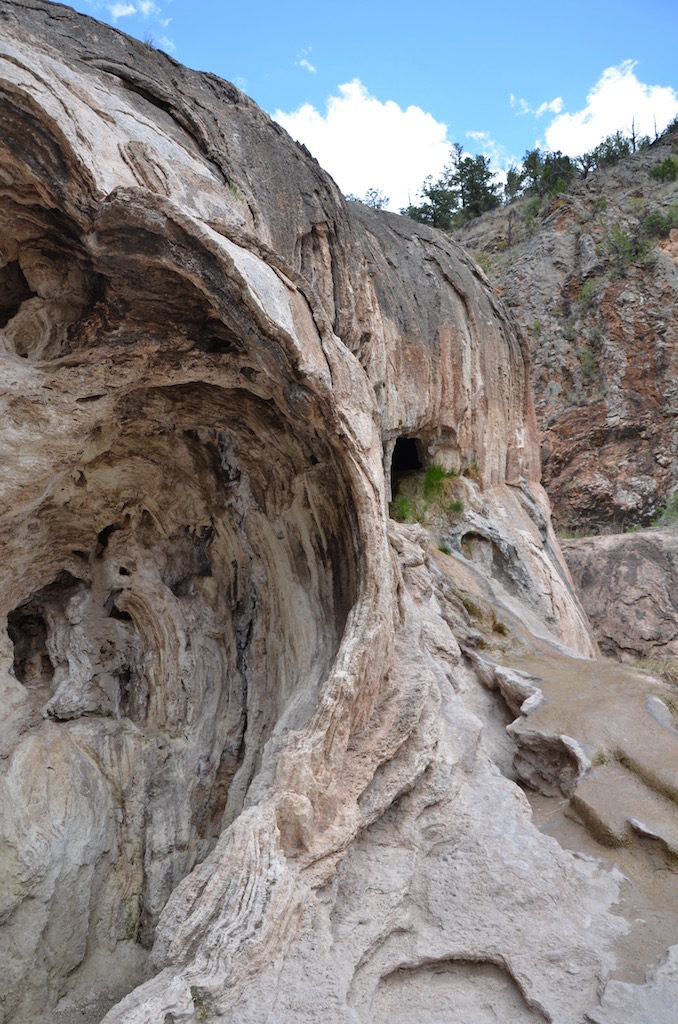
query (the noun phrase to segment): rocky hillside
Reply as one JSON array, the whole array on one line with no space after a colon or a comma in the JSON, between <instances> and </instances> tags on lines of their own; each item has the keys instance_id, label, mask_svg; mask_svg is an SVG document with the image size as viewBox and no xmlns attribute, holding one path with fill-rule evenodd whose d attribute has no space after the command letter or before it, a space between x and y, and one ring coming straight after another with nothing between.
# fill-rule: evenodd
<instances>
[{"instance_id":1,"label":"rocky hillside","mask_svg":"<svg viewBox=\"0 0 678 1024\"><path fill-rule=\"evenodd\" d=\"M649 523L678 486L678 183L655 180L649 172L678 149L677 128L647 149L573 184L567 193L549 199L523 198L511 206L482 216L457 233L457 238L475 256L515 316L529 342L536 410L542 438L543 483L549 493L558 525L569 530L589 533Z\"/></svg>"},{"instance_id":2,"label":"rocky hillside","mask_svg":"<svg viewBox=\"0 0 678 1024\"><path fill-rule=\"evenodd\" d=\"M539 447L524 340L478 268L451 238L396 216L346 203L330 177L250 100L227 82L191 71L140 42L45 0L0 0L0 552L0 1021L9 1024L410 1024L414 1019L452 1024L673 1022L678 989L675 894L678 733L670 685L630 667L602 665L551 524L548 499L540 483ZM388 513L396 487L421 502L420 522L396 522Z\"/></svg>"}]
</instances>

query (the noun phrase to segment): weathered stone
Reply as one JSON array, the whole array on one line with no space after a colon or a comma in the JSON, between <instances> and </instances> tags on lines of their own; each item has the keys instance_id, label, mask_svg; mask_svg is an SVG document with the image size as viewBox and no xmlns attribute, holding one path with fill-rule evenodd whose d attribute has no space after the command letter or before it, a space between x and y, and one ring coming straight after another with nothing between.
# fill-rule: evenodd
<instances>
[{"instance_id":1,"label":"weathered stone","mask_svg":"<svg viewBox=\"0 0 678 1024\"><path fill-rule=\"evenodd\" d=\"M348 204L317 164L232 85L188 70L139 42L43 0L0 0L0 316L2 400L0 692L3 700L0 824L3 1024L105 1019L107 1024L408 1019L415 1005L431 1018L452 1002L458 1019L581 1022L615 963L615 944L628 926L610 909L620 890L619 872L571 855L533 825L525 795L502 773L525 720L536 733L545 709L523 700L516 651L572 657L588 683L596 650L553 533L543 489L525 346L479 271L451 239L397 217ZM466 510L441 528L451 554L435 556L426 530L388 521L392 452L399 437L412 438L423 460L468 471ZM504 710L477 680L492 675L521 716L507 736ZM588 737L575 716L552 730L571 751Z\"/></svg>"},{"instance_id":2,"label":"weathered stone","mask_svg":"<svg viewBox=\"0 0 678 1024\"><path fill-rule=\"evenodd\" d=\"M571 572L601 649L605 653L626 660L641 658L668 659L678 657L678 528L669 527L625 534L592 537L564 542L563 549Z\"/></svg>"}]
</instances>

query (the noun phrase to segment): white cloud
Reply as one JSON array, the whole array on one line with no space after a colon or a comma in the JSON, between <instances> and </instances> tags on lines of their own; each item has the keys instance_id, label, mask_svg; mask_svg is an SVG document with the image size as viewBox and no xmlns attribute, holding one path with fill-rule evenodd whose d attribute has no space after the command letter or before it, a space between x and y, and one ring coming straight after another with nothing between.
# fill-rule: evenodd
<instances>
[{"instance_id":1,"label":"white cloud","mask_svg":"<svg viewBox=\"0 0 678 1024\"><path fill-rule=\"evenodd\" d=\"M436 121L432 115L415 106L410 106L404 110L394 101L383 102L371 95L358 78L337 87L339 94L328 98L324 115L307 103L289 114L277 109L273 116L291 135L306 146L335 179L343 191L363 196L369 188L377 188L390 197L389 209L396 211L417 199L422 184L427 175L439 176L452 154L446 125Z\"/></svg>"},{"instance_id":2,"label":"white cloud","mask_svg":"<svg viewBox=\"0 0 678 1024\"><path fill-rule=\"evenodd\" d=\"M630 132L634 120L637 134L654 136L655 121L659 132L678 114L678 94L671 86L649 85L639 81L634 72L636 62L627 59L618 66L607 68L587 96L586 106L574 114L559 114L545 130L546 143L551 150L559 150L572 156L580 154L593 148L606 136L619 130Z\"/></svg>"},{"instance_id":3,"label":"white cloud","mask_svg":"<svg viewBox=\"0 0 678 1024\"><path fill-rule=\"evenodd\" d=\"M563 101L561 97L556 97L550 101L544 101L536 109L531 107L527 101L523 98L517 98L511 91L510 96L510 106L515 109L516 105L520 106L517 112L518 116L532 115L537 118L539 118L548 112L559 114L563 107Z\"/></svg>"},{"instance_id":4,"label":"white cloud","mask_svg":"<svg viewBox=\"0 0 678 1024\"><path fill-rule=\"evenodd\" d=\"M515 109L516 105L520 108L517 113L518 116L522 116L535 113L524 98L517 98L512 92L510 95L510 106Z\"/></svg>"},{"instance_id":5,"label":"white cloud","mask_svg":"<svg viewBox=\"0 0 678 1024\"><path fill-rule=\"evenodd\" d=\"M119 2L109 6L109 10L113 20L118 20L119 18L129 16L136 13L136 9L134 5L130 3Z\"/></svg>"},{"instance_id":6,"label":"white cloud","mask_svg":"<svg viewBox=\"0 0 678 1024\"><path fill-rule=\"evenodd\" d=\"M560 97L555 97L551 102L544 102L539 106L535 112L535 116L539 118L548 112L556 114L560 114L563 107L563 99Z\"/></svg>"},{"instance_id":7,"label":"white cloud","mask_svg":"<svg viewBox=\"0 0 678 1024\"><path fill-rule=\"evenodd\" d=\"M467 139L471 140L475 144L473 147L474 151L488 157L491 163L491 168L497 180L502 184L506 181L506 171L520 162L504 145L496 141L488 131L470 130L465 133Z\"/></svg>"},{"instance_id":8,"label":"white cloud","mask_svg":"<svg viewBox=\"0 0 678 1024\"><path fill-rule=\"evenodd\" d=\"M176 52L176 45L172 39L165 35L162 35L159 40L159 48L170 54Z\"/></svg>"},{"instance_id":9,"label":"white cloud","mask_svg":"<svg viewBox=\"0 0 678 1024\"><path fill-rule=\"evenodd\" d=\"M139 0L138 6L138 10L142 13L144 17L148 17L153 14L159 14L161 9L151 0Z\"/></svg>"},{"instance_id":10,"label":"white cloud","mask_svg":"<svg viewBox=\"0 0 678 1024\"><path fill-rule=\"evenodd\" d=\"M317 69L310 61L308 58L312 50L312 46L308 46L303 48L297 55L294 62L295 65L304 69L311 73L316 73Z\"/></svg>"}]
</instances>

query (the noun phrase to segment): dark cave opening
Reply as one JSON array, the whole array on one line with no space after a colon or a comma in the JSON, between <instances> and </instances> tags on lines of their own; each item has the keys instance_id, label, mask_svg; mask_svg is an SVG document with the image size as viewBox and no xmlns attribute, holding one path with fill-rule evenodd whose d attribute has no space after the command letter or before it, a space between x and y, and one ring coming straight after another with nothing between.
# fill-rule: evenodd
<instances>
[{"instance_id":1,"label":"dark cave opening","mask_svg":"<svg viewBox=\"0 0 678 1024\"><path fill-rule=\"evenodd\" d=\"M0 328L4 328L16 314L24 301L36 295L30 288L18 262L14 261L8 263L0 269Z\"/></svg>"},{"instance_id":2,"label":"dark cave opening","mask_svg":"<svg viewBox=\"0 0 678 1024\"><path fill-rule=\"evenodd\" d=\"M415 437L399 437L396 441L392 456L391 471L391 490L394 497L397 492L400 479L405 475L422 468L422 463L420 455L420 442Z\"/></svg>"},{"instance_id":3,"label":"dark cave opening","mask_svg":"<svg viewBox=\"0 0 678 1024\"><path fill-rule=\"evenodd\" d=\"M54 667L47 650L48 626L46 607L56 600L66 600L78 585L78 580L66 571L62 571L52 583L34 593L30 598L8 613L7 631L14 648L13 671L16 678L23 684L30 688L50 686L54 676Z\"/></svg>"},{"instance_id":4,"label":"dark cave opening","mask_svg":"<svg viewBox=\"0 0 678 1024\"><path fill-rule=\"evenodd\" d=\"M40 609L31 603L9 612L7 630L14 647L13 671L16 678L25 685L31 687L49 685L53 676L53 667L47 652L47 625Z\"/></svg>"}]
</instances>

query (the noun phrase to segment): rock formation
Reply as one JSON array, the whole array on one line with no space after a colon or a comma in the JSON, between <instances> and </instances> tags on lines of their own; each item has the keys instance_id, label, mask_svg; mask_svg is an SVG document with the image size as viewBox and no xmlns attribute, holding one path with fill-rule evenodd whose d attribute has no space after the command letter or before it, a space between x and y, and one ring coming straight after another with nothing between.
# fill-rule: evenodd
<instances>
[{"instance_id":1,"label":"rock formation","mask_svg":"<svg viewBox=\"0 0 678 1024\"><path fill-rule=\"evenodd\" d=\"M678 403L678 228L666 233L662 224L678 223L678 183L652 179L650 170L678 149L678 128L649 147L572 185L567 193L542 200L531 197L484 216L456 234L459 241L480 259L492 282L521 325L529 341L537 416L542 436L543 481L559 525L573 531L589 533L649 523L678 488L678 436L675 413Z\"/></svg>"},{"instance_id":2,"label":"rock formation","mask_svg":"<svg viewBox=\"0 0 678 1024\"><path fill-rule=\"evenodd\" d=\"M568 564L591 622L601 651L614 657L629 660L640 658L669 659L678 657L678 530L674 527L565 541L563 546Z\"/></svg>"},{"instance_id":3,"label":"rock formation","mask_svg":"<svg viewBox=\"0 0 678 1024\"><path fill-rule=\"evenodd\" d=\"M648 864L673 865L676 731L664 684L630 673L619 682L619 703L637 733L622 743L608 715L576 713L609 685L550 524L548 502L539 482L539 456L525 342L475 265L451 239L394 216L348 204L314 160L232 85L188 70L137 41L43 0L0 0L0 323L2 391L0 846L0 1008L4 1024L106 1020L106 1024L291 1021L537 1021L628 1020L627 1008L664 1004L676 985L675 928L660 883L648 885ZM420 525L399 525L388 517L393 454L405 441L420 463L459 472L465 508L435 525L443 553ZM537 829L519 777L545 801L558 794L548 829ZM632 803L602 799L611 774L624 770L633 780ZM598 858L568 853L564 828L577 828ZM605 850L611 845L630 858L624 880ZM564 803L590 830L558 817ZM636 919L645 905L654 913L644 932ZM646 797L654 801L647 821L636 810Z\"/></svg>"}]
</instances>

